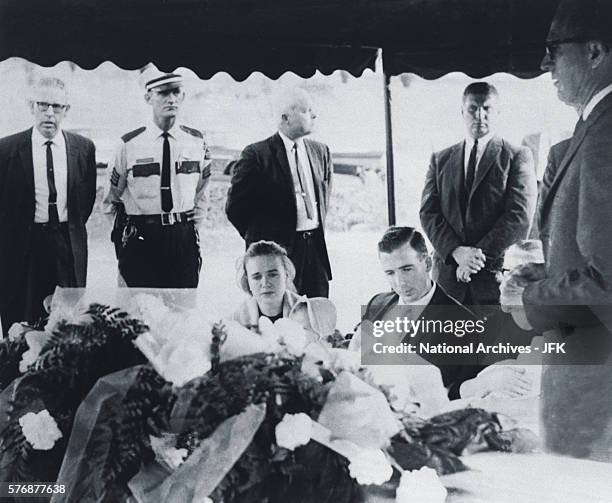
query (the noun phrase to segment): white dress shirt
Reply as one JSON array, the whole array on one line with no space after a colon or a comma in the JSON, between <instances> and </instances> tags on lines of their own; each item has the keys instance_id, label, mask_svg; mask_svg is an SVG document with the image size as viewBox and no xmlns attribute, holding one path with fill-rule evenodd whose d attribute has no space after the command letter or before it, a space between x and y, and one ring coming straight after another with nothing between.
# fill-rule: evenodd
<instances>
[{"instance_id":1,"label":"white dress shirt","mask_svg":"<svg viewBox=\"0 0 612 503\"><path fill-rule=\"evenodd\" d=\"M51 148L53 159L54 178L57 194L57 211L60 222L68 222L67 201L68 181L66 143L62 130L59 128L54 138L50 140L46 138L34 127L32 133L32 156L34 171L35 205L34 223L47 223L49 219L48 211L49 203L49 189L47 176L46 141L52 141Z\"/></svg>"},{"instance_id":2,"label":"white dress shirt","mask_svg":"<svg viewBox=\"0 0 612 503\"><path fill-rule=\"evenodd\" d=\"M478 144L476 154L476 166L475 175L478 171L478 167L484 153L489 142L492 138L494 136L493 133L489 133L478 140ZM465 140L464 147L464 174L467 175L467 170L469 162L469 157L475 141L471 136L467 136Z\"/></svg>"},{"instance_id":3,"label":"white dress shirt","mask_svg":"<svg viewBox=\"0 0 612 503\"><path fill-rule=\"evenodd\" d=\"M582 114L582 118L586 121L588 117L597 104L603 100L608 94L612 93L612 83L595 94L584 108Z\"/></svg>"},{"instance_id":4,"label":"white dress shirt","mask_svg":"<svg viewBox=\"0 0 612 503\"><path fill-rule=\"evenodd\" d=\"M103 211L110 215L114 214L114 204L122 202L128 215L153 215L162 213L161 196L161 173L163 165L163 132L152 120L146 125L144 130L127 141L121 141L108 167L109 175L103 199ZM203 220L207 210L205 190L210 180L210 160L206 158L207 147L202 137L189 133L190 129L176 123L168 132L168 140L170 148L170 183L173 203L172 212L176 213L194 210L197 224Z\"/></svg>"},{"instance_id":5,"label":"white dress shirt","mask_svg":"<svg viewBox=\"0 0 612 503\"><path fill-rule=\"evenodd\" d=\"M303 138L299 138L295 142L279 131L279 134L284 144L289 165L294 183L294 187L296 196L297 218L296 231L302 231L313 230L319 226L319 222L316 197L311 165L306 150ZM304 176L303 182L305 185L306 193L310 198L311 206L314 210L314 216L309 219L307 215L305 202L301 194L302 193L297 172L297 167L295 162L294 145L297 145L297 151L299 160Z\"/></svg>"}]
</instances>

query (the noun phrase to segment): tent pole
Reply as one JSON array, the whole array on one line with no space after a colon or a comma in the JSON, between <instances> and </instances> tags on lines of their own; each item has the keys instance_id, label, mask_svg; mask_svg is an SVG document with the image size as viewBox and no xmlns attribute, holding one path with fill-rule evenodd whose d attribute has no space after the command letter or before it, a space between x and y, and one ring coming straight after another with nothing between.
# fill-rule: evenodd
<instances>
[{"instance_id":1,"label":"tent pole","mask_svg":"<svg viewBox=\"0 0 612 503\"><path fill-rule=\"evenodd\" d=\"M392 126L391 107L390 78L385 69L383 60L384 91L385 109L386 154L386 168L387 190L388 222L390 226L396 224L395 199L395 178L393 152Z\"/></svg>"}]
</instances>

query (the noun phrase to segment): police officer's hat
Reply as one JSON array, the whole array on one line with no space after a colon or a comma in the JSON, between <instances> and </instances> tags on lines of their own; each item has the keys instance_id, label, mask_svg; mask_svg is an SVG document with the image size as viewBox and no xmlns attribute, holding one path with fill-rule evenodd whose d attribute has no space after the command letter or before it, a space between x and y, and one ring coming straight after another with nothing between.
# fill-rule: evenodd
<instances>
[{"instance_id":1,"label":"police officer's hat","mask_svg":"<svg viewBox=\"0 0 612 503\"><path fill-rule=\"evenodd\" d=\"M149 80L145 84L145 88L147 92L154 90L161 91L178 88L181 88L183 84L183 78L181 75L172 73L168 73L164 74L159 74Z\"/></svg>"}]
</instances>

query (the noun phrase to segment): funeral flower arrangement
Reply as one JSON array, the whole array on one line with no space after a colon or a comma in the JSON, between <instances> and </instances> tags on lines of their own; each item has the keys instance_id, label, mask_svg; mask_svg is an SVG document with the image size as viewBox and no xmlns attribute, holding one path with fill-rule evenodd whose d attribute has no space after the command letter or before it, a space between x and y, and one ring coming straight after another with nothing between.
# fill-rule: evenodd
<instances>
[{"instance_id":1,"label":"funeral flower arrangement","mask_svg":"<svg viewBox=\"0 0 612 503\"><path fill-rule=\"evenodd\" d=\"M347 344L339 332L317 342L297 324L284 318L273 323L262 317L255 333L233 322L213 322L196 310L171 307L156 295L138 294L130 296L124 311L94 302L85 309L67 306L52 312L44 331L15 325L11 338L0 345L0 362L5 362L0 408L5 413L0 419L0 475L4 481L55 480L67 488L60 501L98 501L243 503L258 502L361 502L374 487L401 502L415 500L432 503L444 500L446 492L437 475L466 469L459 456L472 449L512 450L515 433L503 431L497 416L478 409L462 410L422 419L405 377L387 368L362 368L358 354L342 349ZM430 383L425 365L422 385ZM417 385L418 378L413 375L407 380Z\"/></svg>"},{"instance_id":2,"label":"funeral flower arrangement","mask_svg":"<svg viewBox=\"0 0 612 503\"><path fill-rule=\"evenodd\" d=\"M425 421L394 409L393 389L376 383L375 375L354 364L354 357L349 352L313 342L290 320L260 320L258 334L232 323L196 322L184 313L173 338L152 330L136 338L136 345L146 354L151 364L124 370L101 380L84 401L76 420L81 433L73 432L58 480L68 488L63 501L126 501L130 496L141 502L167 501L228 503L283 502L364 502L373 485L402 501L409 501L409 494L418 494L422 501L444 501L446 492L436 475L466 469L458 457L471 446L511 451L513 439L503 431L496 415L477 409L447 413ZM156 325L156 320L145 319L148 325ZM187 343L191 351L180 349Z\"/></svg>"},{"instance_id":3,"label":"funeral flower arrangement","mask_svg":"<svg viewBox=\"0 0 612 503\"><path fill-rule=\"evenodd\" d=\"M147 330L147 326L118 309L98 304L92 304L80 314L79 318L54 320L44 330L33 330L30 326L17 324L12 327L8 339L0 343L0 366L2 370L2 393L0 397L0 463L0 481L55 480L61 464L77 408L99 378L117 370L133 366L146 361L131 342L139 335Z\"/></svg>"}]
</instances>

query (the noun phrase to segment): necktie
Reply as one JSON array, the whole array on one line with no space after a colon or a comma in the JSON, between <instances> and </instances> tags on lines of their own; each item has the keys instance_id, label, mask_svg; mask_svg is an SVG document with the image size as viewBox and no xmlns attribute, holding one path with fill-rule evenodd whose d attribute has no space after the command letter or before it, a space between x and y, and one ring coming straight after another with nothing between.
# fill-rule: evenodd
<instances>
[{"instance_id":1,"label":"necktie","mask_svg":"<svg viewBox=\"0 0 612 503\"><path fill-rule=\"evenodd\" d=\"M305 175L302 170L302 167L299 161L298 151L296 143L293 146L296 170L300 187L301 195L303 199L305 206L307 216L308 220L314 218L314 210L312 204L312 200L308 191L308 185L305 180Z\"/></svg>"},{"instance_id":2,"label":"necktie","mask_svg":"<svg viewBox=\"0 0 612 503\"><path fill-rule=\"evenodd\" d=\"M55 182L52 149L51 150L52 141L45 141L46 149L47 179L49 192L48 201L48 220L49 224L59 224L59 218L57 208L57 192Z\"/></svg>"},{"instance_id":3,"label":"necktie","mask_svg":"<svg viewBox=\"0 0 612 503\"><path fill-rule=\"evenodd\" d=\"M168 138L169 134L168 132L163 132L162 135L164 139L163 148L161 178L161 206L163 212L170 212L173 207L173 202L171 189L170 172L170 146Z\"/></svg>"},{"instance_id":4,"label":"necktie","mask_svg":"<svg viewBox=\"0 0 612 503\"><path fill-rule=\"evenodd\" d=\"M468 199L471 191L474 180L476 168L477 151L478 141L479 140L475 139L474 144L470 152L465 180L465 187Z\"/></svg>"}]
</instances>

